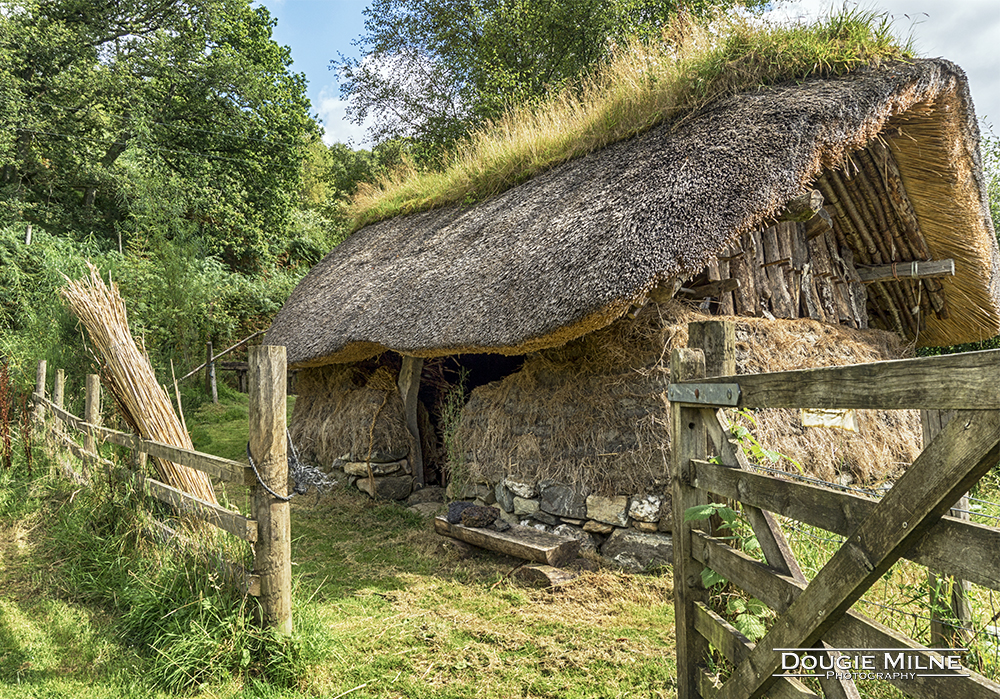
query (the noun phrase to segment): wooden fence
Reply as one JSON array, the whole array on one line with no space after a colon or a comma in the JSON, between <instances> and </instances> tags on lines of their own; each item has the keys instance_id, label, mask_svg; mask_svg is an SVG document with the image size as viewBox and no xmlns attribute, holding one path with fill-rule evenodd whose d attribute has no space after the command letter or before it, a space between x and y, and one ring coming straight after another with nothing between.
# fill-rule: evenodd
<instances>
[{"instance_id":1,"label":"wooden fence","mask_svg":"<svg viewBox=\"0 0 1000 699\"><path fill-rule=\"evenodd\" d=\"M968 669L950 670L946 651L935 652L851 609L853 605L900 557L994 590L1000 590L1000 530L944 515L1000 458L1000 351L994 351L755 375L706 376L706 355L711 366L732 344L720 322L702 349L674 349L671 358L671 417L678 698L744 699L758 697L819 697L788 670L802 654L791 649L816 649L809 664L838 666L838 659L895 649L918 659L919 672L887 672L880 678L912 697L1000 698L1000 685ZM728 428L723 408L918 409L958 411L880 501L810 484L755 473ZM707 566L775 611L777 616L766 635L754 645L710 608L700 572ZM715 496L739 502L761 545L765 563L731 547L704 521L684 521L685 511ZM848 538L810 582L803 575L773 512ZM824 696L857 697L859 692L849 677L852 672L817 673ZM734 666L721 685L705 668L710 644ZM711 442L722 465L707 461Z\"/></svg>"},{"instance_id":2,"label":"wooden fence","mask_svg":"<svg viewBox=\"0 0 1000 699\"><path fill-rule=\"evenodd\" d=\"M64 410L65 374L61 369L56 372L51 401L46 396L46 362L39 362L34 396L36 421L43 430L47 444L70 452L85 463L113 466L96 452L98 443L109 442L133 451L135 464L144 464L146 454L207 473L214 479L253 488L253 519L249 518L215 504L207 502L138 472L127 472L144 494L171 505L179 512L217 527L254 545L254 569L243 581L245 589L260 598L264 623L286 633L292 632L289 504L287 498L286 413L286 360L284 347L264 346L250 348L249 367L249 442L257 470L246 464L142 438L136 435L105 428L100 425L100 383L98 375L88 375L86 383L85 417L81 418ZM83 434L84 444L79 444L67 427ZM46 413L55 418L46 426Z\"/></svg>"}]
</instances>

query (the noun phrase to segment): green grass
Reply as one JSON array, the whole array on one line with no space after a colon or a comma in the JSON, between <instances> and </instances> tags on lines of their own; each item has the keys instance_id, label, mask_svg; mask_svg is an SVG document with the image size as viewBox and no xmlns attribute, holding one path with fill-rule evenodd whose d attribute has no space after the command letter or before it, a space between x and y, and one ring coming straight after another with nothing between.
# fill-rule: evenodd
<instances>
[{"instance_id":1,"label":"green grass","mask_svg":"<svg viewBox=\"0 0 1000 699\"><path fill-rule=\"evenodd\" d=\"M668 576L631 576L605 571L588 575L558 593L520 587L508 577L515 561L491 554L464 560L446 548L428 521L398 505L372 501L358 492L340 488L317 502L314 495L295 499L292 506L294 635L290 644L278 641L248 625L252 603L232 594L203 557L179 554L136 535L144 519L133 498L115 486L83 491L55 477L27 478L20 466L0 476L0 699L19 697L308 697L558 697L673 696L675 673L671 584ZM225 395L220 406L201 405L187 416L197 446L236 459L246 444L246 397ZM231 559L249 555L241 543L219 543ZM246 496L234 491L227 494L242 511Z\"/></svg>"},{"instance_id":2,"label":"green grass","mask_svg":"<svg viewBox=\"0 0 1000 699\"><path fill-rule=\"evenodd\" d=\"M540 104L518 108L462 141L446 159L441 170L421 171L406 166L371 185L361 185L346 211L353 231L371 222L460 202L470 203L489 198L559 164L643 132L664 121L675 120L721 98L770 85L817 76L842 75L863 66L912 57L909 43L896 40L887 14L845 8L814 24L788 26L766 25L738 19L718 21L707 27L682 18L669 27L659 42L625 45L604 69L555 94Z\"/></svg>"}]
</instances>

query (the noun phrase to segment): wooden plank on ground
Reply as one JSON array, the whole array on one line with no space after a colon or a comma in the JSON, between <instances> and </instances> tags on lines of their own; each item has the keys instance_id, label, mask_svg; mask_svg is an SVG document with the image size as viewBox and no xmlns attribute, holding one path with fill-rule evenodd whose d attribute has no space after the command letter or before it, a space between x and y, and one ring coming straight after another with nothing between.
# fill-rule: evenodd
<instances>
[{"instance_id":1,"label":"wooden plank on ground","mask_svg":"<svg viewBox=\"0 0 1000 699\"><path fill-rule=\"evenodd\" d=\"M718 495L771 511L842 536L850 536L861 522L871 515L880 502L866 497L834 490L830 488L783 479L696 460L694 465L698 486ZM1000 590L1000 562L995 554L1000 548L1000 529L947 516L931 528L921 541L902 556L914 562L994 590Z\"/></svg>"},{"instance_id":2,"label":"wooden plank on ground","mask_svg":"<svg viewBox=\"0 0 1000 699\"><path fill-rule=\"evenodd\" d=\"M578 578L577 573L545 564L536 563L522 566L514 570L514 576L530 584L539 584L546 587L557 587Z\"/></svg>"},{"instance_id":3,"label":"wooden plank on ground","mask_svg":"<svg viewBox=\"0 0 1000 699\"><path fill-rule=\"evenodd\" d=\"M1000 411L966 411L958 415L922 453L871 514L819 572L804 591L742 663L738 665L720 692L721 699L755 699L763 695L776 679L773 675L780 665L780 654L775 648L812 647L889 568L973 485L1000 460Z\"/></svg>"},{"instance_id":4,"label":"wooden plank on ground","mask_svg":"<svg viewBox=\"0 0 1000 699\"><path fill-rule=\"evenodd\" d=\"M434 522L435 530L439 534L461 540L479 547L559 568L576 558L581 543L577 540L540 531L530 527L515 525L503 532L488 529L468 527L456 524L451 524L443 517L438 516Z\"/></svg>"},{"instance_id":5,"label":"wooden plank on ground","mask_svg":"<svg viewBox=\"0 0 1000 699\"><path fill-rule=\"evenodd\" d=\"M252 473L245 464L235 461L155 441L142 439L139 436L91 424L46 400L42 399L57 417L65 423L87 434L132 450L144 453L207 473L212 477L229 482L246 485L253 485L256 481Z\"/></svg>"},{"instance_id":6,"label":"wooden plank on ground","mask_svg":"<svg viewBox=\"0 0 1000 699\"><path fill-rule=\"evenodd\" d=\"M731 548L727 543L698 532L694 536L692 550L696 559L731 581L738 581L740 587L779 613L785 612L802 593L806 585L787 576L780 575L766 565L742 552ZM826 642L838 648L894 648L913 651L924 651L923 658L939 656L909 638L854 611L848 611L840 620L828 629L824 636ZM916 699L938 699L943 696L963 697L963 699L996 699L1000 692L1000 684L963 667L963 673L968 672L968 677L959 676L938 678L920 677L906 679L890 677L886 680Z\"/></svg>"},{"instance_id":7,"label":"wooden plank on ground","mask_svg":"<svg viewBox=\"0 0 1000 699\"><path fill-rule=\"evenodd\" d=\"M182 511L193 515L200 519L251 543L256 542L258 536L257 522L232 511L208 502L153 479L134 474L136 478L141 480L141 487L150 495Z\"/></svg>"},{"instance_id":8,"label":"wooden plank on ground","mask_svg":"<svg viewBox=\"0 0 1000 699\"><path fill-rule=\"evenodd\" d=\"M977 352L864 364L749 375L726 376L692 380L685 383L738 383L741 389L739 408L897 409L1000 410L1000 392L996 388L1000 383L1000 349Z\"/></svg>"}]
</instances>

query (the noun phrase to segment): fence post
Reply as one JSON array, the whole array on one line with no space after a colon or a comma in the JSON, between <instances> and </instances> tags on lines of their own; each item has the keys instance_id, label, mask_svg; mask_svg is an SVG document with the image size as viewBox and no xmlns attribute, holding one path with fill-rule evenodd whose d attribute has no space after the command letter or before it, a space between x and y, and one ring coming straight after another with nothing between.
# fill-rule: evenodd
<instances>
[{"instance_id":1,"label":"fence post","mask_svg":"<svg viewBox=\"0 0 1000 699\"><path fill-rule=\"evenodd\" d=\"M971 623L972 615L969 601L970 585L967 581L956 578L952 579L950 599L938 599L939 588L947 594L949 576L938 576L933 570L928 570L928 592L931 609L930 646L939 646L966 645L972 638L972 633L967 630ZM924 449L943 430L955 415L955 411L931 410L921 410L922 441ZM970 520L968 496L964 495L955 506L958 511L952 511L951 515L967 521ZM967 627L955 629L954 625L941 618L938 606L950 607L952 613L960 626Z\"/></svg>"},{"instance_id":2,"label":"fence post","mask_svg":"<svg viewBox=\"0 0 1000 699\"><path fill-rule=\"evenodd\" d=\"M730 376L736 374L735 348L735 323L731 321L710 320L688 322L688 348L702 350L705 361L705 377ZM709 519L711 533L715 536L725 536L729 533L722 530L723 520L719 515L714 515ZM708 499L713 502L726 503L725 498L713 496Z\"/></svg>"},{"instance_id":3,"label":"fence post","mask_svg":"<svg viewBox=\"0 0 1000 699\"><path fill-rule=\"evenodd\" d=\"M53 394L52 402L59 408L64 409L65 375L65 371L62 369L57 369L54 382Z\"/></svg>"},{"instance_id":4,"label":"fence post","mask_svg":"<svg viewBox=\"0 0 1000 699\"><path fill-rule=\"evenodd\" d=\"M735 323L731 321L710 320L688 323L688 347L694 349L701 349L705 357L706 377L725 376L736 375L736 367L735 350L736 346L735 333Z\"/></svg>"},{"instance_id":5,"label":"fence post","mask_svg":"<svg viewBox=\"0 0 1000 699\"><path fill-rule=\"evenodd\" d=\"M254 490L255 519L258 523L258 538L255 544L255 571L260 577L260 600L263 610L263 623L289 635L292 630L291 601L290 504L271 495L263 484L283 498L287 493L286 391L287 381L286 350L284 346L249 347L249 428L250 450L260 478Z\"/></svg>"},{"instance_id":6,"label":"fence post","mask_svg":"<svg viewBox=\"0 0 1000 699\"><path fill-rule=\"evenodd\" d=\"M46 360L40 360L37 366L35 392L42 398L46 397L45 396L47 365ZM40 400L36 402L34 410L34 418L40 430L43 426L45 415L45 406Z\"/></svg>"},{"instance_id":7,"label":"fence post","mask_svg":"<svg viewBox=\"0 0 1000 699\"><path fill-rule=\"evenodd\" d=\"M85 405L84 420L89 423L94 425L98 425L100 421L100 411L101 389L100 379L99 375L93 374L88 374L86 378L85 391ZM87 452L96 454L96 441L93 435L88 433L85 437L84 447Z\"/></svg>"},{"instance_id":8,"label":"fence post","mask_svg":"<svg viewBox=\"0 0 1000 699\"><path fill-rule=\"evenodd\" d=\"M675 627L677 671L677 699L692 699L700 696L700 663L707 653L708 644L695 628L695 602L707 602L708 596L701 579L702 565L691 556L691 530L705 528L705 522L684 522L684 514L688 508L707 503L706 493L693 487L690 460L707 458L707 435L701 410L670 403L671 449L671 477L673 521L673 570L675 605ZM705 377L705 358L701 350L675 349L671 352L670 383Z\"/></svg>"},{"instance_id":9,"label":"fence post","mask_svg":"<svg viewBox=\"0 0 1000 699\"><path fill-rule=\"evenodd\" d=\"M206 394L212 397L213 404L218 404L218 399L215 364L213 354L213 343L210 341L206 343L205 386Z\"/></svg>"}]
</instances>

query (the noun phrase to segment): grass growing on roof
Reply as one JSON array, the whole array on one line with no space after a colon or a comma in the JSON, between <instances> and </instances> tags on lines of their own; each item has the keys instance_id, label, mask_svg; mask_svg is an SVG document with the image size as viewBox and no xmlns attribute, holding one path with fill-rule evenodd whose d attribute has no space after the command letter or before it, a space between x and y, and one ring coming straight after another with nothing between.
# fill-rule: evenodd
<instances>
[{"instance_id":1,"label":"grass growing on roof","mask_svg":"<svg viewBox=\"0 0 1000 699\"><path fill-rule=\"evenodd\" d=\"M371 222L460 202L470 203L489 198L557 165L641 133L666 120L677 119L723 97L779 83L813 77L842 75L863 66L912 57L909 42L901 42L894 36L888 14L845 8L816 23L781 26L734 18L705 25L680 17L655 44L630 43L620 48L611 62L603 69L537 104L516 108L494 123L489 123L458 145L439 171L419 171L406 166L371 185L361 184L347 211L353 231Z\"/></svg>"}]
</instances>

